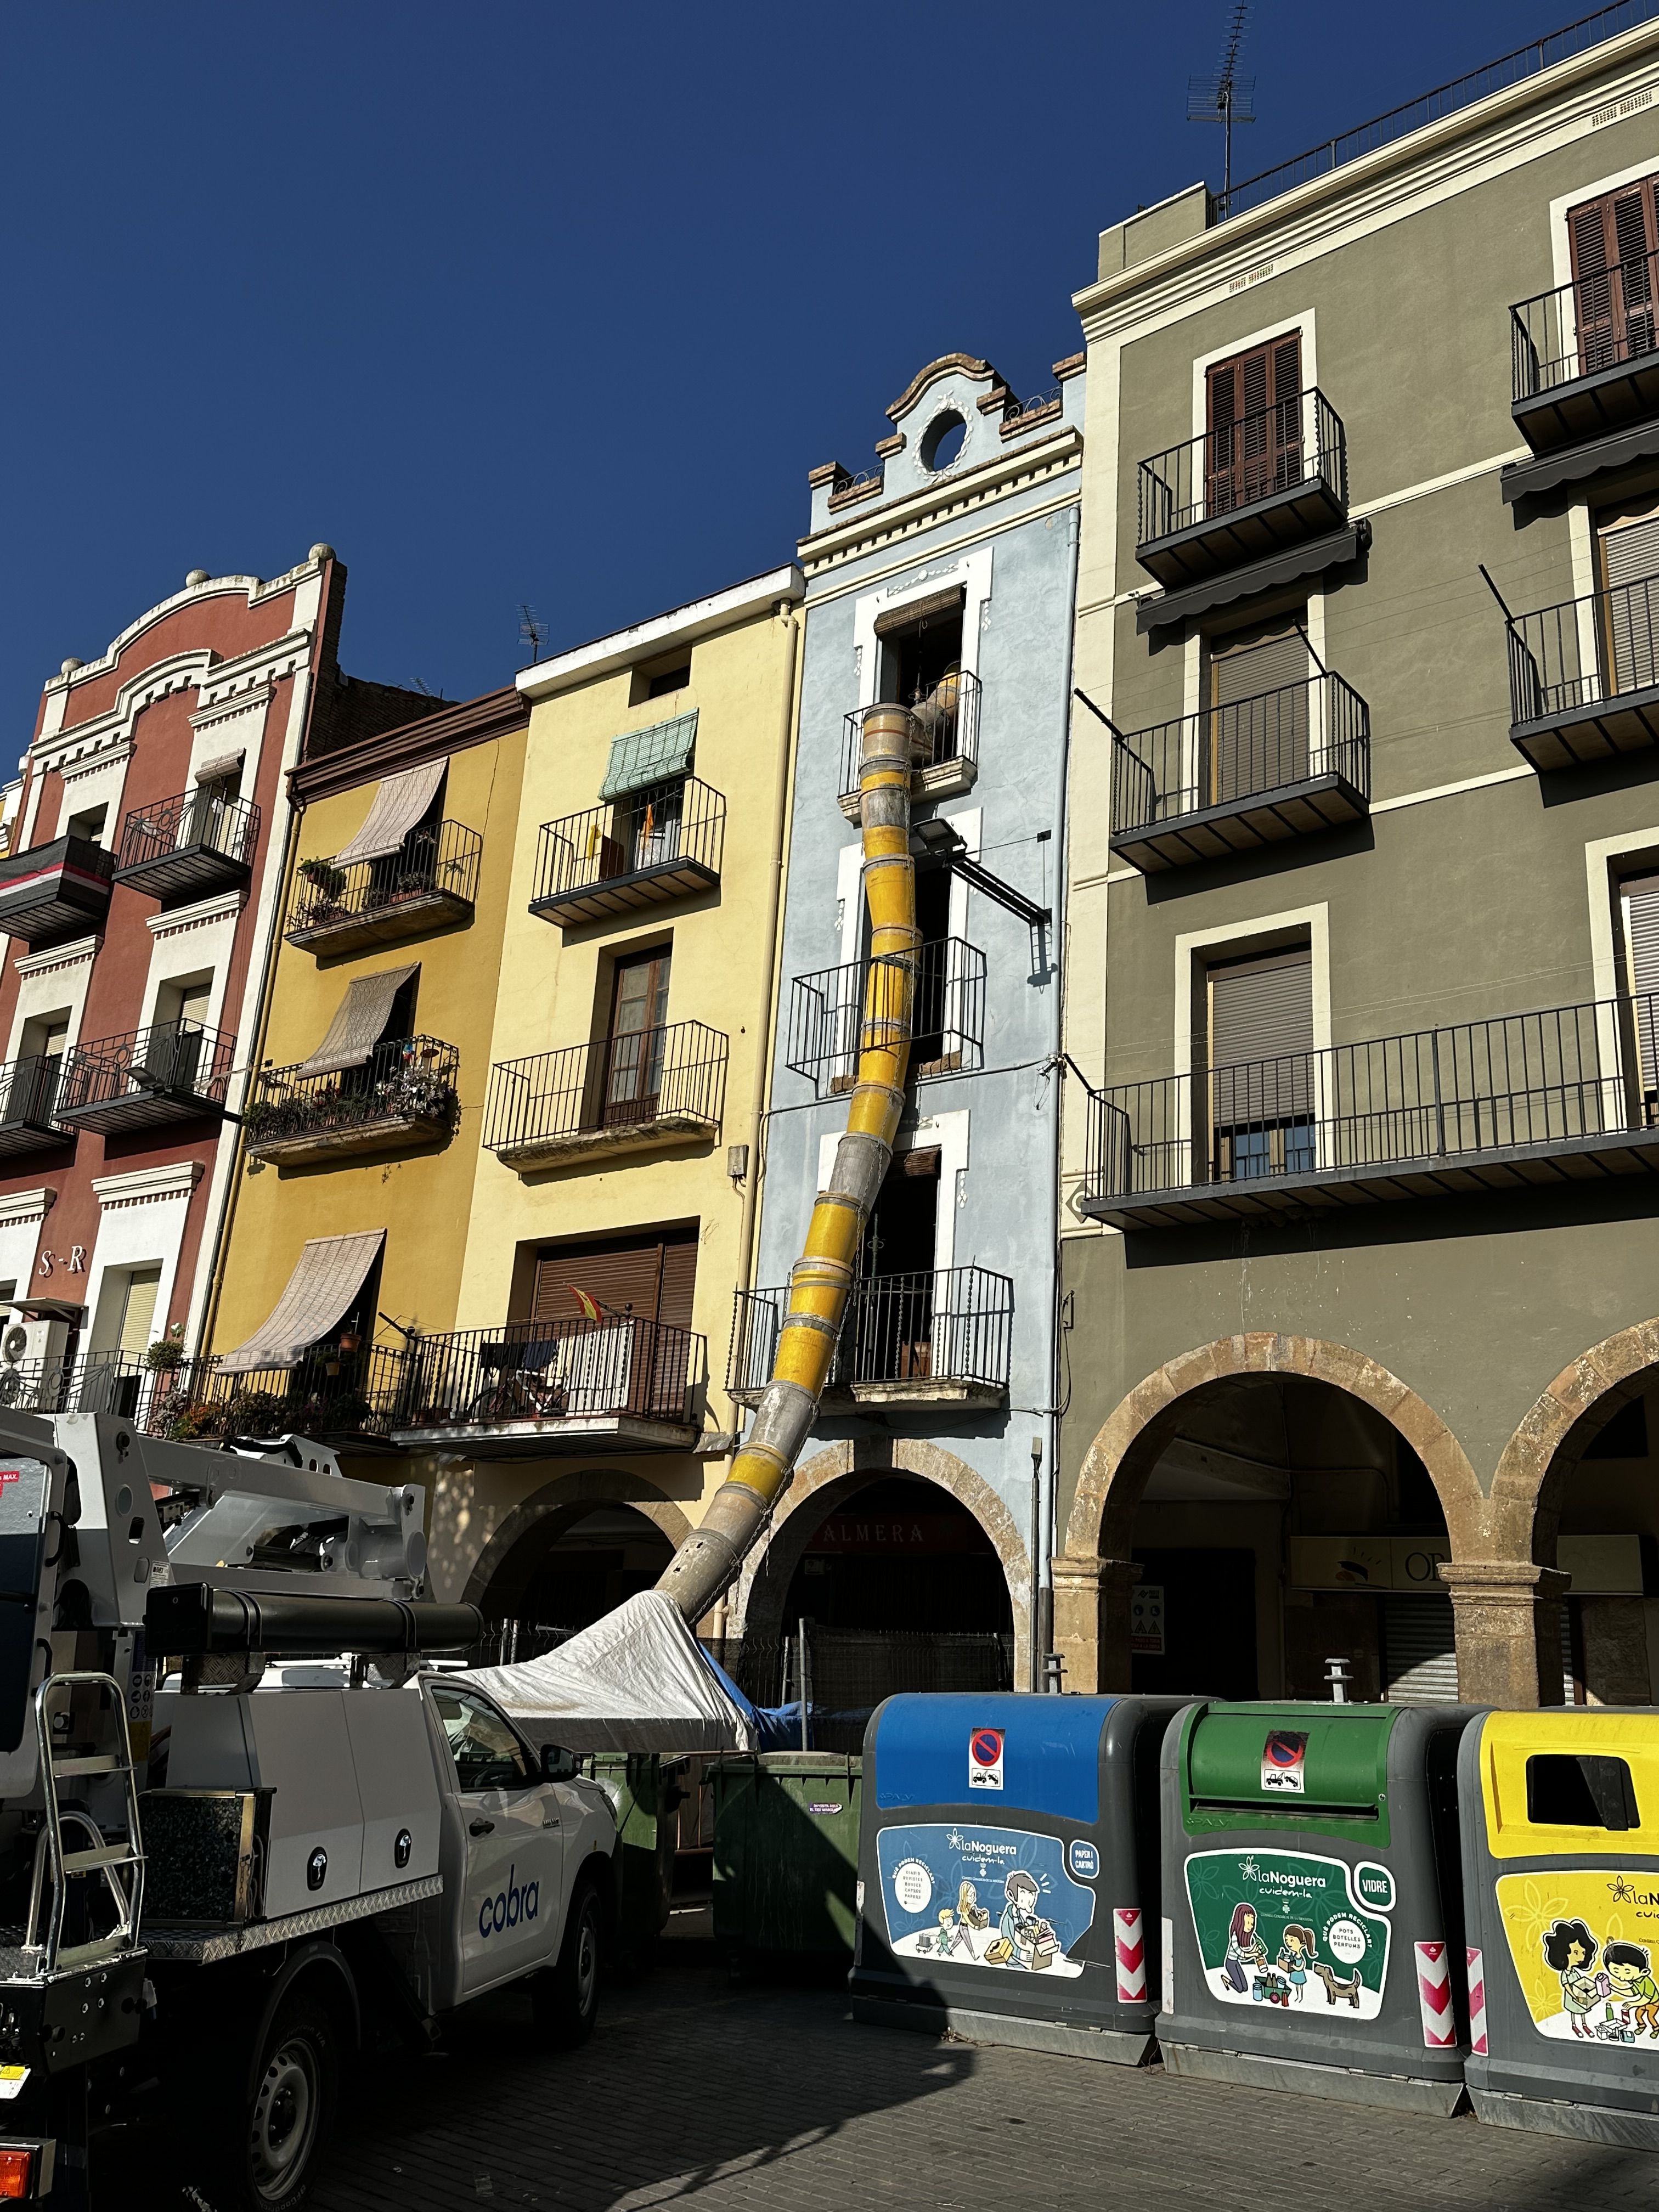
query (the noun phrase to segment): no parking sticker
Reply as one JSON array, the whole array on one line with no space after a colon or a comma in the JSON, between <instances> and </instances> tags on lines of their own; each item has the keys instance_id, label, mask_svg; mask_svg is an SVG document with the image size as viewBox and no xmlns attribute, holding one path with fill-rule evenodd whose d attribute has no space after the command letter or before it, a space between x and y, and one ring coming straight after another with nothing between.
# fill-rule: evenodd
<instances>
[{"instance_id":1,"label":"no parking sticker","mask_svg":"<svg viewBox=\"0 0 1659 2212\"><path fill-rule=\"evenodd\" d=\"M1002 1791L1004 1787L1004 1733L1000 1729L983 1728L974 1730L969 1737L968 1786L970 1791Z\"/></svg>"}]
</instances>

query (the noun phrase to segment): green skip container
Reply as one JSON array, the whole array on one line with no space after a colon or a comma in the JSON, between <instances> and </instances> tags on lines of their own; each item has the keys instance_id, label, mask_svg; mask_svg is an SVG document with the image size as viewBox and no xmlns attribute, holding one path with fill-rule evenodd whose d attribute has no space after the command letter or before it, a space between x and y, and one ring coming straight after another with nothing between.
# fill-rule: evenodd
<instances>
[{"instance_id":1,"label":"green skip container","mask_svg":"<svg viewBox=\"0 0 1659 2212\"><path fill-rule=\"evenodd\" d=\"M714 1935L734 1969L766 1961L831 1964L851 1957L854 1930L862 1761L855 1755L789 1752L723 1757L713 1769L714 1809L713 1860Z\"/></svg>"}]
</instances>

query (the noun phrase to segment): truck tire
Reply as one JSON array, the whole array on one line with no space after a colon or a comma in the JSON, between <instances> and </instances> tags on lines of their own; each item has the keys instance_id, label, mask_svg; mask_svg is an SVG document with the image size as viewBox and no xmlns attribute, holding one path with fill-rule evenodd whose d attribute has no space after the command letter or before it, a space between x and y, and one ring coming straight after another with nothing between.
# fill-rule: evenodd
<instances>
[{"instance_id":1,"label":"truck tire","mask_svg":"<svg viewBox=\"0 0 1659 2212\"><path fill-rule=\"evenodd\" d=\"M605 1939L605 1916L599 1893L591 1884L582 1886L574 1900L556 1965L536 1977L532 1985L532 2014L538 2036L557 2047L574 2048L585 2042L592 2033L598 2014L599 1983Z\"/></svg>"},{"instance_id":2,"label":"truck tire","mask_svg":"<svg viewBox=\"0 0 1659 2212\"><path fill-rule=\"evenodd\" d=\"M301 1986L281 2002L268 2029L244 2098L240 2138L233 2153L222 2159L221 2177L238 2212L296 2212L307 2198L337 2106L341 2052L339 2029L333 2014L316 1990Z\"/></svg>"}]
</instances>

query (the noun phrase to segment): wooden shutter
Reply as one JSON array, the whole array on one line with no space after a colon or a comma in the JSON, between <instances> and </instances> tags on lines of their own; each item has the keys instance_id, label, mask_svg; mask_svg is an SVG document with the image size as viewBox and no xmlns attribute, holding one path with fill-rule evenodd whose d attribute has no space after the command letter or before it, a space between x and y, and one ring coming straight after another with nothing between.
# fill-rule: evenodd
<instances>
[{"instance_id":1,"label":"wooden shutter","mask_svg":"<svg viewBox=\"0 0 1659 2212\"><path fill-rule=\"evenodd\" d=\"M638 1237L606 1239L550 1248L538 1255L532 1319L576 1321L581 1311L571 1288L583 1290L611 1311L689 1328L697 1248L695 1227Z\"/></svg>"},{"instance_id":2,"label":"wooden shutter","mask_svg":"<svg viewBox=\"0 0 1659 2212\"><path fill-rule=\"evenodd\" d=\"M1653 255L1659 246L1659 206L1655 200L1659 178L1650 177L1570 210L1567 216L1581 373L1587 375L1653 349L1655 342Z\"/></svg>"},{"instance_id":3,"label":"wooden shutter","mask_svg":"<svg viewBox=\"0 0 1659 2212\"><path fill-rule=\"evenodd\" d=\"M1293 332L1212 367L1206 374L1206 510L1211 514L1230 512L1301 479L1300 333Z\"/></svg>"}]
</instances>

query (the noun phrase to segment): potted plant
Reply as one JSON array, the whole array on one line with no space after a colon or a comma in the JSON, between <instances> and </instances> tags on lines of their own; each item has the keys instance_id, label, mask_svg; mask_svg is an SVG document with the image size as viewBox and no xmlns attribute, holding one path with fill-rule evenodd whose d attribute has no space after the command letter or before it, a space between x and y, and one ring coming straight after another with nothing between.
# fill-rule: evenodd
<instances>
[{"instance_id":1,"label":"potted plant","mask_svg":"<svg viewBox=\"0 0 1659 2212\"><path fill-rule=\"evenodd\" d=\"M301 861L298 872L301 878L310 884L328 901L337 901L346 889L347 873L325 859L313 858Z\"/></svg>"},{"instance_id":2,"label":"potted plant","mask_svg":"<svg viewBox=\"0 0 1659 2212\"><path fill-rule=\"evenodd\" d=\"M185 1324L175 1322L163 1336L152 1340L142 1358L145 1369L153 1373L173 1373L182 1365L185 1357L184 1336Z\"/></svg>"}]
</instances>

